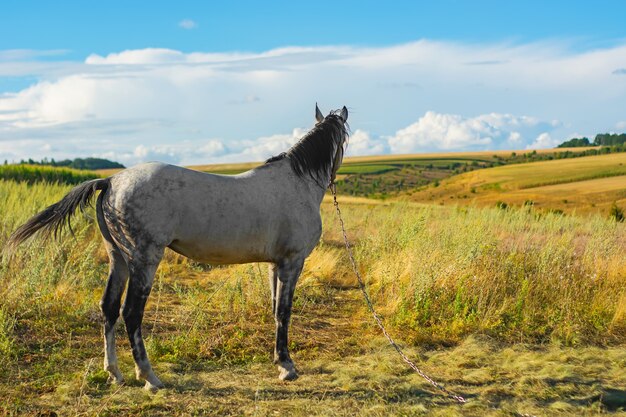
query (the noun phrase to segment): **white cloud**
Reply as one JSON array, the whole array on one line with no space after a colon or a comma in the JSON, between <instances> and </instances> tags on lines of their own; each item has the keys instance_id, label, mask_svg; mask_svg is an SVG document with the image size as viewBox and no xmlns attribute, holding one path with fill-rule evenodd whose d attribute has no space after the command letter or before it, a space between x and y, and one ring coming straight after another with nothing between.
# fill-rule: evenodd
<instances>
[{"instance_id":1,"label":"white cloud","mask_svg":"<svg viewBox=\"0 0 626 417\"><path fill-rule=\"evenodd\" d=\"M626 130L626 121L621 121L617 123L616 124L616 128L619 130Z\"/></svg>"},{"instance_id":2,"label":"white cloud","mask_svg":"<svg viewBox=\"0 0 626 417\"><path fill-rule=\"evenodd\" d=\"M179 22L179 26L184 29L189 30L197 28L197 26L198 26L196 22L190 19L184 19Z\"/></svg>"},{"instance_id":3,"label":"white cloud","mask_svg":"<svg viewBox=\"0 0 626 417\"><path fill-rule=\"evenodd\" d=\"M61 56L66 54L70 51L64 49L50 50L43 50L21 49L13 49L11 50L0 50L0 61L10 61L29 60L41 57Z\"/></svg>"},{"instance_id":4,"label":"white cloud","mask_svg":"<svg viewBox=\"0 0 626 417\"><path fill-rule=\"evenodd\" d=\"M138 50L128 50L117 53L112 53L104 57L97 54L91 54L86 58L85 63L89 65L126 65L149 64L164 64L181 63L187 61L187 56L182 52L174 50L162 48L146 48Z\"/></svg>"},{"instance_id":5,"label":"white cloud","mask_svg":"<svg viewBox=\"0 0 626 417\"><path fill-rule=\"evenodd\" d=\"M626 65L626 45L574 53L568 44L552 42L528 44L465 44L424 40L407 44L376 48L341 46L279 48L263 52L189 53L159 47L88 56L84 62L37 61L37 54L30 52L0 51L0 77L35 77L38 81L16 93L0 93L0 141L42 141L51 145L50 157L111 153L137 159L133 150L142 145L155 157L193 159L180 146L197 146L208 138L219 138L223 151L201 157L228 160L265 158L293 139L292 135L274 135L298 127L311 126L315 101L325 109L350 106L350 125L355 129L348 154L442 150L522 148L534 144L542 133L548 133L553 141L577 132L602 132L614 129L626 106L626 77L611 74ZM15 147L11 154L30 157L29 148Z\"/></svg>"},{"instance_id":6,"label":"white cloud","mask_svg":"<svg viewBox=\"0 0 626 417\"><path fill-rule=\"evenodd\" d=\"M227 159L235 161L261 161L285 151L298 141L306 132L307 130L300 128L294 128L290 134L277 134L260 138L253 140L238 141L234 142L234 146L231 146L232 152L228 155Z\"/></svg>"},{"instance_id":7,"label":"white cloud","mask_svg":"<svg viewBox=\"0 0 626 417\"><path fill-rule=\"evenodd\" d=\"M6 160L10 162L16 162L22 159L27 159L31 157L34 159L41 159L45 157L49 157L51 151L53 151L53 147L48 143L43 140L19 140L17 141L0 141L0 158L2 161Z\"/></svg>"},{"instance_id":8,"label":"white cloud","mask_svg":"<svg viewBox=\"0 0 626 417\"><path fill-rule=\"evenodd\" d=\"M526 149L534 149L551 148L556 146L563 141L560 141L552 138L549 133L541 133L534 141L534 142L527 146Z\"/></svg>"},{"instance_id":9,"label":"white cloud","mask_svg":"<svg viewBox=\"0 0 626 417\"><path fill-rule=\"evenodd\" d=\"M347 156L354 156L377 155L388 153L388 144L386 139L382 138L373 138L371 133L358 129L350 136L347 151Z\"/></svg>"},{"instance_id":10,"label":"white cloud","mask_svg":"<svg viewBox=\"0 0 626 417\"><path fill-rule=\"evenodd\" d=\"M546 129L553 129L560 124L553 122L549 123L540 121L532 117L493 113L468 118L452 114L444 114L428 111L418 121L399 131L393 136L388 138L390 150L394 153L409 153L433 151L506 149L516 149L529 143L539 131Z\"/></svg>"},{"instance_id":11,"label":"white cloud","mask_svg":"<svg viewBox=\"0 0 626 417\"><path fill-rule=\"evenodd\" d=\"M509 143L515 146L517 144L521 141L522 138L520 133L515 131L510 133L508 139L508 143Z\"/></svg>"},{"instance_id":12,"label":"white cloud","mask_svg":"<svg viewBox=\"0 0 626 417\"><path fill-rule=\"evenodd\" d=\"M139 145L133 150L132 154L121 154L118 159L121 159L130 164L152 161L161 161L171 163L189 165L187 164L199 163L212 159L223 154L226 149L224 145L220 140L214 139L206 141L199 141L195 143L183 142L176 145L155 145L149 146L143 145Z\"/></svg>"},{"instance_id":13,"label":"white cloud","mask_svg":"<svg viewBox=\"0 0 626 417\"><path fill-rule=\"evenodd\" d=\"M289 134L279 134L247 140L241 140L231 141L227 146L223 140L218 139L183 141L174 145L159 145L141 144L130 150L100 152L97 156L119 161L127 165L132 165L143 162L160 161L182 165L197 165L211 163L253 161L262 161L287 150L305 134L307 130L300 128L296 128Z\"/></svg>"}]
</instances>

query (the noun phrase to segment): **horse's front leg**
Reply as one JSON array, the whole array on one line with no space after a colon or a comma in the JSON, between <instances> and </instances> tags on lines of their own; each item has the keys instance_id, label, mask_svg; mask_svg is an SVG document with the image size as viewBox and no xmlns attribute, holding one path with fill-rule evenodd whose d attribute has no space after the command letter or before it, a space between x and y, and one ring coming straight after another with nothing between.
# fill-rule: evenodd
<instances>
[{"instance_id":1,"label":"horse's front leg","mask_svg":"<svg viewBox=\"0 0 626 417\"><path fill-rule=\"evenodd\" d=\"M277 365L280 372L279 379L284 380L295 380L298 376L293 362L290 357L288 349L288 330L291 313L293 297L296 284L302 270L304 258L297 258L295 259L287 259L278 263L278 279L276 283L276 306L275 310L276 332L276 338L274 356L274 363Z\"/></svg>"},{"instance_id":2,"label":"horse's front leg","mask_svg":"<svg viewBox=\"0 0 626 417\"><path fill-rule=\"evenodd\" d=\"M270 264L268 273L271 295L272 311L272 315L276 316L276 296L278 276L278 266L275 264Z\"/></svg>"}]
</instances>

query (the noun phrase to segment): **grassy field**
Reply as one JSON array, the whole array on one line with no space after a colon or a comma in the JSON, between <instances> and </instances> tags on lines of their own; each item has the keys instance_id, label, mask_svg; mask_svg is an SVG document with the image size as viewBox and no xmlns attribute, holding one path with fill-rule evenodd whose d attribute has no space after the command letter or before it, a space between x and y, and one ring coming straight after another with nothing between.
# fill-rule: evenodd
<instances>
[{"instance_id":1,"label":"grassy field","mask_svg":"<svg viewBox=\"0 0 626 417\"><path fill-rule=\"evenodd\" d=\"M623 152L624 148L571 148L549 149L538 151L516 151L480 152L413 155L393 155L352 158L344 171L340 170L337 185L339 190L345 194L364 196L383 199L396 197L405 191L431 184L437 185L443 180L457 175L482 169L506 165L517 165L542 161L584 158L590 154ZM373 170L369 173L365 168L383 164L388 167L396 167L379 171ZM350 167L361 168L361 171Z\"/></svg>"},{"instance_id":2,"label":"grassy field","mask_svg":"<svg viewBox=\"0 0 626 417\"><path fill-rule=\"evenodd\" d=\"M386 202L340 196L340 200L359 265L376 306L393 334L418 364L450 388L471 399L462 407L444 398L402 364L375 327L356 288L329 200L323 203L324 235L308 261L297 288L290 344L301 378L293 383L280 382L270 359L274 329L264 264L217 267L197 264L168 251L160 268L143 323L150 357L168 388L156 394L145 393L131 375L132 361L122 324L118 330L120 362L128 381L126 387L108 386L102 367L102 344L98 304L107 271L106 256L94 223L79 217L74 227L76 237L66 236L58 243L35 240L22 247L10 264L2 263L0 278L0 415L163 415L439 415L590 415L621 412L626 406L626 331L626 226L595 215L584 217L554 215L529 207L508 210L430 205L408 202ZM34 212L61 198L70 188L66 186L0 181L0 247L13 229Z\"/></svg>"},{"instance_id":3,"label":"grassy field","mask_svg":"<svg viewBox=\"0 0 626 417\"><path fill-rule=\"evenodd\" d=\"M607 214L611 204L626 205L626 153L604 155L502 166L484 170L479 170L451 177L440 182L408 193L412 201L431 202L440 204L483 205L492 206L500 201L512 205L532 204L537 208L552 210L561 210L566 213L586 213L595 212Z\"/></svg>"},{"instance_id":4,"label":"grassy field","mask_svg":"<svg viewBox=\"0 0 626 417\"><path fill-rule=\"evenodd\" d=\"M22 181L30 183L41 182L45 182L67 184L78 184L87 180L98 178L100 175L92 171L79 170L68 168L60 168L47 166L29 165L19 164L21 165L0 165L0 179L18 181Z\"/></svg>"}]
</instances>

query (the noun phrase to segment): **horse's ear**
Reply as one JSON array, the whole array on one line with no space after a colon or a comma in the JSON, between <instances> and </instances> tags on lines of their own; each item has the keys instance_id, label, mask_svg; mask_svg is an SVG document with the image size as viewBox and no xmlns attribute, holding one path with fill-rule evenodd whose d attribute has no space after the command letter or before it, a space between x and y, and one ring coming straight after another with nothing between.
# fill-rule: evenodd
<instances>
[{"instance_id":1,"label":"horse's ear","mask_svg":"<svg viewBox=\"0 0 626 417\"><path fill-rule=\"evenodd\" d=\"M322 113L318 107L317 103L316 102L315 115L316 120L318 123L323 121L324 119L324 117Z\"/></svg>"},{"instance_id":2,"label":"horse's ear","mask_svg":"<svg viewBox=\"0 0 626 417\"><path fill-rule=\"evenodd\" d=\"M346 120L347 122L348 115L348 111L346 107L347 106L343 106L343 107L340 113L340 116L345 124Z\"/></svg>"}]
</instances>

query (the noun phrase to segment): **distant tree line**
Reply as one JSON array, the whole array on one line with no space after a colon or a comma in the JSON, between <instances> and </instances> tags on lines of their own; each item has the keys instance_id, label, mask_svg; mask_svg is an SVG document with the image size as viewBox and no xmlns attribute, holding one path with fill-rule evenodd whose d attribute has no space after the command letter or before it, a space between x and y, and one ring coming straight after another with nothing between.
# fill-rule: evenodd
<instances>
[{"instance_id":1,"label":"distant tree line","mask_svg":"<svg viewBox=\"0 0 626 417\"><path fill-rule=\"evenodd\" d=\"M573 138L558 145L559 148L576 147L603 146L623 146L626 142L626 133L618 134L612 134L607 133L603 134L597 134L593 142L591 142L587 137L577 138Z\"/></svg>"},{"instance_id":2,"label":"distant tree line","mask_svg":"<svg viewBox=\"0 0 626 417\"><path fill-rule=\"evenodd\" d=\"M81 170L95 170L100 169L125 168L125 166L119 163L105 159L88 157L89 158L76 158L72 160L68 159L57 161L53 158L51 159L45 158L40 161L36 161L32 159L22 160L18 163L21 165L36 165L71 168ZM7 163L5 160L5 166Z\"/></svg>"},{"instance_id":3,"label":"distant tree line","mask_svg":"<svg viewBox=\"0 0 626 417\"><path fill-rule=\"evenodd\" d=\"M587 137L584 137L580 138L573 138L564 142L556 147L560 148L586 147L593 146Z\"/></svg>"},{"instance_id":4,"label":"distant tree line","mask_svg":"<svg viewBox=\"0 0 626 417\"><path fill-rule=\"evenodd\" d=\"M594 145L599 146L609 146L624 145L626 142L626 133L620 134L597 134L594 141Z\"/></svg>"}]
</instances>

